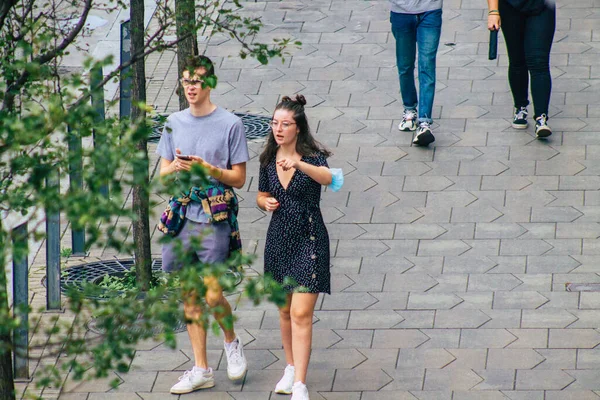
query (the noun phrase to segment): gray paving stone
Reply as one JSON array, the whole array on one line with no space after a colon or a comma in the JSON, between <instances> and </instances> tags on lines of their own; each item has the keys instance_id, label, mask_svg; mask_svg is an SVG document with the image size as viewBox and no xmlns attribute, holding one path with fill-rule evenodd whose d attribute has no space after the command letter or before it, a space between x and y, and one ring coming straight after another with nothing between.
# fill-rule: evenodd
<instances>
[{"instance_id":1,"label":"gray paving stone","mask_svg":"<svg viewBox=\"0 0 600 400\"><path fill-rule=\"evenodd\" d=\"M564 391L560 392L556 391L546 391L546 400L569 400L573 399L582 400L597 400L598 396L594 391L572 390L574 391Z\"/></svg>"},{"instance_id":2,"label":"gray paving stone","mask_svg":"<svg viewBox=\"0 0 600 400\"><path fill-rule=\"evenodd\" d=\"M425 368L402 368L400 367L396 369L388 369L382 370L394 380L380 390L385 391L389 391L397 393L404 391L419 390L423 388L423 383L425 372Z\"/></svg>"},{"instance_id":3,"label":"gray paving stone","mask_svg":"<svg viewBox=\"0 0 600 400\"><path fill-rule=\"evenodd\" d=\"M575 367L577 356L577 350L573 349L536 349L534 350L546 359L543 362L537 365L534 369L554 370L558 369L562 370L571 369L575 369Z\"/></svg>"},{"instance_id":4,"label":"gray paving stone","mask_svg":"<svg viewBox=\"0 0 600 400\"><path fill-rule=\"evenodd\" d=\"M405 319L395 327L399 328L420 328L429 329L433 328L435 311L431 310L400 310L399 313Z\"/></svg>"},{"instance_id":5,"label":"gray paving stone","mask_svg":"<svg viewBox=\"0 0 600 400\"><path fill-rule=\"evenodd\" d=\"M536 309L549 301L548 298L538 292L521 291L521 292L502 291L495 292L493 309Z\"/></svg>"},{"instance_id":6,"label":"gray paving stone","mask_svg":"<svg viewBox=\"0 0 600 400\"><path fill-rule=\"evenodd\" d=\"M508 348L535 348L535 349L548 347L548 329L507 329L510 333L517 337L518 339L508 345Z\"/></svg>"},{"instance_id":7,"label":"gray paving stone","mask_svg":"<svg viewBox=\"0 0 600 400\"><path fill-rule=\"evenodd\" d=\"M411 391L410 393L419 400L449 400L452 398L453 392L451 391Z\"/></svg>"},{"instance_id":8,"label":"gray paving stone","mask_svg":"<svg viewBox=\"0 0 600 400\"><path fill-rule=\"evenodd\" d=\"M554 329L550 329L549 336L549 346L552 348L593 348L600 343L600 335L595 329L570 329L566 330Z\"/></svg>"},{"instance_id":9,"label":"gray paving stone","mask_svg":"<svg viewBox=\"0 0 600 400\"><path fill-rule=\"evenodd\" d=\"M455 357L447 351L443 349L400 349L398 360L398 368L406 369L411 368L418 369L437 368L435 369L443 368L455 360Z\"/></svg>"},{"instance_id":10,"label":"gray paving stone","mask_svg":"<svg viewBox=\"0 0 600 400\"><path fill-rule=\"evenodd\" d=\"M516 390L559 390L563 389L574 381L575 379L565 372L559 370L555 371L545 370L518 370L517 373L516 382L515 386Z\"/></svg>"},{"instance_id":11,"label":"gray paving stone","mask_svg":"<svg viewBox=\"0 0 600 400\"><path fill-rule=\"evenodd\" d=\"M382 329L391 328L402 322L403 318L400 314L394 311L372 310L361 311L355 310L350 313L348 325L348 329Z\"/></svg>"},{"instance_id":12,"label":"gray paving stone","mask_svg":"<svg viewBox=\"0 0 600 400\"><path fill-rule=\"evenodd\" d=\"M401 344L402 348L416 348L429 340L429 337L418 330L414 329L395 329L393 330L375 330L374 333L372 348L398 348L398 344Z\"/></svg>"},{"instance_id":13,"label":"gray paving stone","mask_svg":"<svg viewBox=\"0 0 600 400\"><path fill-rule=\"evenodd\" d=\"M522 328L565 328L578 319L575 316L566 310L545 309L541 310L523 310Z\"/></svg>"},{"instance_id":14,"label":"gray paving stone","mask_svg":"<svg viewBox=\"0 0 600 400\"><path fill-rule=\"evenodd\" d=\"M407 306L408 309L451 309L463 301L460 297L452 294L436 293L410 293Z\"/></svg>"},{"instance_id":15,"label":"gray paving stone","mask_svg":"<svg viewBox=\"0 0 600 400\"><path fill-rule=\"evenodd\" d=\"M453 399L464 400L473 400L477 399L484 400L495 400L506 399L506 396L502 392L498 390L499 391L492 391L478 392L474 391L470 392L460 391L455 391ZM477 388L480 386L478 384Z\"/></svg>"},{"instance_id":16,"label":"gray paving stone","mask_svg":"<svg viewBox=\"0 0 600 400\"><path fill-rule=\"evenodd\" d=\"M503 348L516 341L518 338L508 330L502 329L484 329L480 330L474 329L461 329L460 348Z\"/></svg>"},{"instance_id":17,"label":"gray paving stone","mask_svg":"<svg viewBox=\"0 0 600 400\"><path fill-rule=\"evenodd\" d=\"M539 352L533 350L517 349L490 349L488 355L487 368L491 369L506 370L528 369L532 369L538 366L546 360Z\"/></svg>"},{"instance_id":18,"label":"gray paving stone","mask_svg":"<svg viewBox=\"0 0 600 400\"><path fill-rule=\"evenodd\" d=\"M480 311L472 310L466 310L440 310L436 313L435 324L435 328L477 328L483 325L491 319L491 318Z\"/></svg>"},{"instance_id":19,"label":"gray paving stone","mask_svg":"<svg viewBox=\"0 0 600 400\"><path fill-rule=\"evenodd\" d=\"M484 314L489 316L488 312L492 311L491 308L492 308L493 294L492 292L474 292L466 293L460 292L455 294L464 301L452 309L455 310L481 310ZM487 325L490 321L484 323Z\"/></svg>"},{"instance_id":20,"label":"gray paving stone","mask_svg":"<svg viewBox=\"0 0 600 400\"><path fill-rule=\"evenodd\" d=\"M484 275L474 274L470 276L468 289L471 291L498 290L512 290L521 285L522 283L521 279L512 274L488 274Z\"/></svg>"},{"instance_id":21,"label":"gray paving stone","mask_svg":"<svg viewBox=\"0 0 600 400\"><path fill-rule=\"evenodd\" d=\"M444 257L444 273L485 273L491 270L498 265L498 264L486 256L469 256L466 255L462 256L448 256Z\"/></svg>"},{"instance_id":22,"label":"gray paving stone","mask_svg":"<svg viewBox=\"0 0 600 400\"><path fill-rule=\"evenodd\" d=\"M482 378L470 369L444 369L442 370L430 369L426 372L424 387L425 390L440 390L444 389L461 390L469 390L471 389L483 380Z\"/></svg>"},{"instance_id":23,"label":"gray paving stone","mask_svg":"<svg viewBox=\"0 0 600 400\"><path fill-rule=\"evenodd\" d=\"M544 400L544 391L524 390L526 391L502 391L503 394L512 400Z\"/></svg>"},{"instance_id":24,"label":"gray paving stone","mask_svg":"<svg viewBox=\"0 0 600 400\"><path fill-rule=\"evenodd\" d=\"M370 348L372 344L373 340L374 330L334 330L335 334L339 336L340 340L331 346L329 348Z\"/></svg>"},{"instance_id":25,"label":"gray paving stone","mask_svg":"<svg viewBox=\"0 0 600 400\"><path fill-rule=\"evenodd\" d=\"M462 297L457 295L463 293L466 289L467 285L468 275L464 274L446 274L444 275L436 276L436 280L438 281L438 285L434 286L426 292L433 295L440 293L448 294L451 293L457 296L460 301L456 304L458 305L462 304Z\"/></svg>"},{"instance_id":26,"label":"gray paving stone","mask_svg":"<svg viewBox=\"0 0 600 400\"><path fill-rule=\"evenodd\" d=\"M365 369L357 370L340 369L336 373L333 389L335 390L356 391L368 391L379 390L393 380L389 375L380 369L369 370Z\"/></svg>"}]
</instances>

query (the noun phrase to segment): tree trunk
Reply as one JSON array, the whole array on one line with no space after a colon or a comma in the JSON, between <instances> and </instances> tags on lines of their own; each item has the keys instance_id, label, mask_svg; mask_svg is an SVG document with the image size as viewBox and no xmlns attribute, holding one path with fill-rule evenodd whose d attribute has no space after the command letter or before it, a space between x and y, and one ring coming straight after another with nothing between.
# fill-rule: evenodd
<instances>
[{"instance_id":1,"label":"tree trunk","mask_svg":"<svg viewBox=\"0 0 600 400\"><path fill-rule=\"evenodd\" d=\"M14 381L12 359L12 342L11 331L5 325L0 328L0 399L15 400L14 385ZM10 316L10 312L8 304L8 296L6 272L5 268L7 259L6 254L6 237L0 220L0 265L2 269L0 272L0 319L6 321Z\"/></svg>"},{"instance_id":2,"label":"tree trunk","mask_svg":"<svg viewBox=\"0 0 600 400\"><path fill-rule=\"evenodd\" d=\"M194 27L195 21L195 4L194 0L175 0L176 25L177 37L179 38L186 34L190 34L190 31L194 31L194 34L178 43L177 46L178 71L182 71L185 66L186 59L190 56L199 54L197 35ZM180 110L187 108L188 104L183 90L179 88L178 93Z\"/></svg>"},{"instance_id":3,"label":"tree trunk","mask_svg":"<svg viewBox=\"0 0 600 400\"><path fill-rule=\"evenodd\" d=\"M147 146L147 128L145 122L146 113L144 109L140 108L140 103L146 103L145 72L145 60L142 59L132 65L133 77L132 91L131 95L132 101L131 118L139 125L137 149L142 156L142 160L136 160L134 164L134 184L132 188L134 220L132 225L133 233L137 283L142 290L148 290L152 276L151 263L152 265L150 242L149 213L149 195L148 191L149 173L149 166ZM133 55L143 51L145 38L144 19L144 0L130 0L131 42Z\"/></svg>"}]
</instances>

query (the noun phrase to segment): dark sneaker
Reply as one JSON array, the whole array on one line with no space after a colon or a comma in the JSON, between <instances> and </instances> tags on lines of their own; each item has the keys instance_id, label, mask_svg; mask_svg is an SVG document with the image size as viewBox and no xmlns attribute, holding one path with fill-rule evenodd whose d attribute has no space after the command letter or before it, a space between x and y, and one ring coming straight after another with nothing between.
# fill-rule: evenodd
<instances>
[{"instance_id":1,"label":"dark sneaker","mask_svg":"<svg viewBox=\"0 0 600 400\"><path fill-rule=\"evenodd\" d=\"M435 141L435 138L431 131L430 124L426 122L421 122L418 129L417 133L413 140L413 144L420 146L427 146L431 143Z\"/></svg>"},{"instance_id":2,"label":"dark sneaker","mask_svg":"<svg viewBox=\"0 0 600 400\"><path fill-rule=\"evenodd\" d=\"M512 124L512 127L516 129L526 129L528 125L527 118L528 114L527 109L526 107L515 108L515 112Z\"/></svg>"},{"instance_id":3,"label":"dark sneaker","mask_svg":"<svg viewBox=\"0 0 600 400\"><path fill-rule=\"evenodd\" d=\"M536 118L536 123L535 128L536 138L545 138L553 134L550 128L547 123L547 119L548 119L546 114L542 114L540 117Z\"/></svg>"},{"instance_id":4,"label":"dark sneaker","mask_svg":"<svg viewBox=\"0 0 600 400\"><path fill-rule=\"evenodd\" d=\"M417 130L417 115L416 110L409 110L405 109L403 113L403 117L398 127L399 131L407 131L405 132L412 131L410 132Z\"/></svg>"}]
</instances>

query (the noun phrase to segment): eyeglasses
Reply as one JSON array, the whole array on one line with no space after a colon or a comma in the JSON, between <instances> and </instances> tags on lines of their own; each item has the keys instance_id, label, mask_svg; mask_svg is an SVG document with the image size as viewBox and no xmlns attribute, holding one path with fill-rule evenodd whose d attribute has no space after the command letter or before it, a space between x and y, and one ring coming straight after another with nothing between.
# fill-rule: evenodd
<instances>
[{"instance_id":1,"label":"eyeglasses","mask_svg":"<svg viewBox=\"0 0 600 400\"><path fill-rule=\"evenodd\" d=\"M281 122L273 120L269 122L269 125L273 128L271 129L275 129L280 125L281 125L283 129L288 129L290 126L295 125L296 125L296 123L290 122L285 121Z\"/></svg>"},{"instance_id":2,"label":"eyeglasses","mask_svg":"<svg viewBox=\"0 0 600 400\"><path fill-rule=\"evenodd\" d=\"M194 80L183 78L180 80L181 85L185 87L191 86L200 87L204 82L205 81L200 79L198 80Z\"/></svg>"}]
</instances>

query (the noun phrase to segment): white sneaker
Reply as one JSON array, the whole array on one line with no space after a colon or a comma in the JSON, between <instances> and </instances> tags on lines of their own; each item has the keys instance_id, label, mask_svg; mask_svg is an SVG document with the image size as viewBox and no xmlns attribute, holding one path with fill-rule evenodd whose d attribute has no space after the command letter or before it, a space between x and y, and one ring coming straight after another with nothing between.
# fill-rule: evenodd
<instances>
[{"instance_id":1,"label":"white sneaker","mask_svg":"<svg viewBox=\"0 0 600 400\"><path fill-rule=\"evenodd\" d=\"M415 131L417 128L417 120L418 116L415 110L409 110L405 109L403 113L403 117L398 127L399 131Z\"/></svg>"},{"instance_id":2,"label":"white sneaker","mask_svg":"<svg viewBox=\"0 0 600 400\"><path fill-rule=\"evenodd\" d=\"M276 385L275 389L275 393L282 394L291 394L294 381L295 371L295 367L291 365L287 365L284 371L284 375Z\"/></svg>"},{"instance_id":3,"label":"white sneaker","mask_svg":"<svg viewBox=\"0 0 600 400\"><path fill-rule=\"evenodd\" d=\"M193 366L192 370L186 371L183 375L179 377L179 382L172 386L169 393L176 394L184 394L192 392L199 389L211 388L215 386L212 368L205 372Z\"/></svg>"},{"instance_id":4,"label":"white sneaker","mask_svg":"<svg viewBox=\"0 0 600 400\"><path fill-rule=\"evenodd\" d=\"M553 134L550 128L547 123L548 118L546 114L543 114L537 118L536 121L535 129L536 137L539 138L545 138Z\"/></svg>"},{"instance_id":5,"label":"white sneaker","mask_svg":"<svg viewBox=\"0 0 600 400\"><path fill-rule=\"evenodd\" d=\"M243 350L243 344L240 338L238 336L229 346L226 342L224 346L227 359L227 373L230 380L238 380L243 378L246 372L247 368L247 362Z\"/></svg>"},{"instance_id":6,"label":"white sneaker","mask_svg":"<svg viewBox=\"0 0 600 400\"><path fill-rule=\"evenodd\" d=\"M420 146L427 146L431 143L435 141L435 138L431 131L431 127L429 123L425 122L421 122L417 133L413 140L413 144Z\"/></svg>"},{"instance_id":7,"label":"white sneaker","mask_svg":"<svg viewBox=\"0 0 600 400\"><path fill-rule=\"evenodd\" d=\"M297 382L293 384L292 391L292 395L291 400L310 400L308 390L305 384L301 382Z\"/></svg>"}]
</instances>

